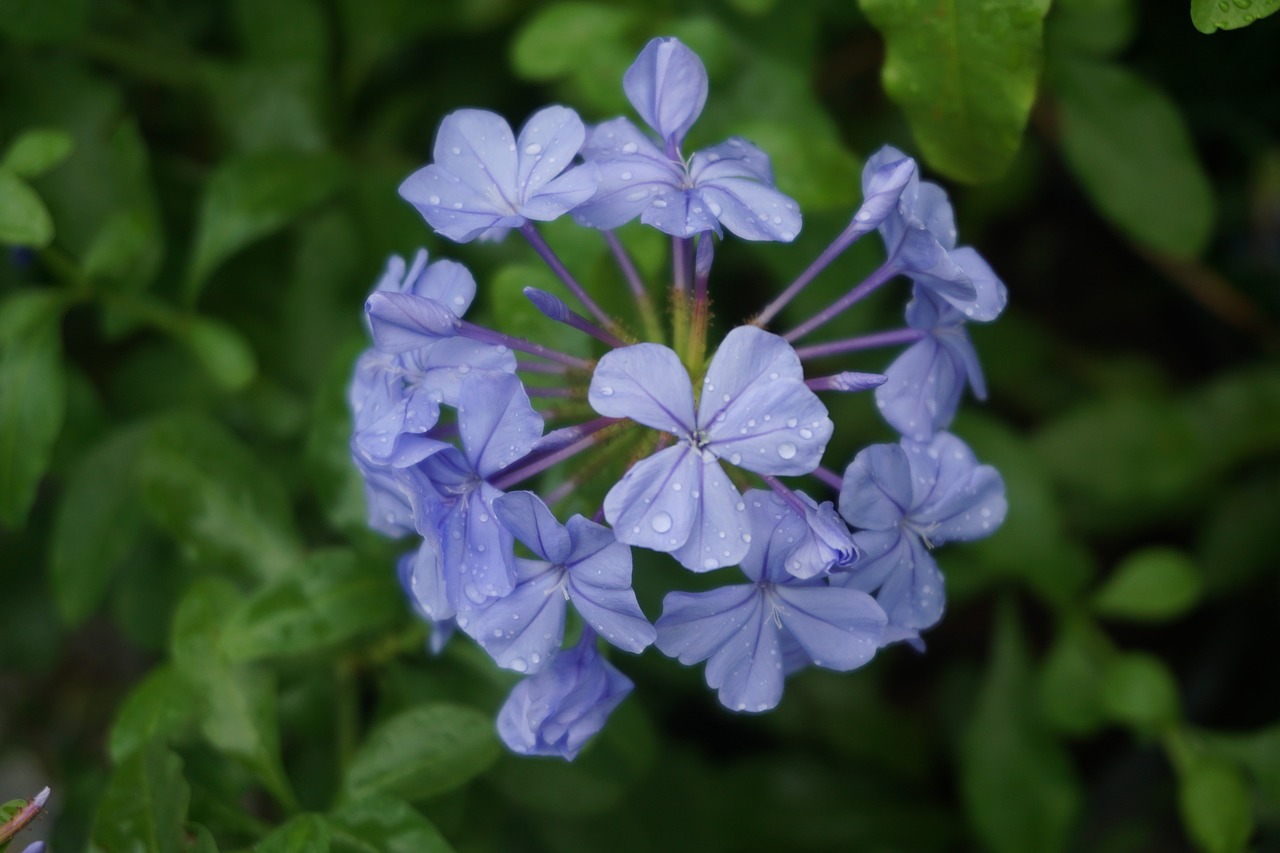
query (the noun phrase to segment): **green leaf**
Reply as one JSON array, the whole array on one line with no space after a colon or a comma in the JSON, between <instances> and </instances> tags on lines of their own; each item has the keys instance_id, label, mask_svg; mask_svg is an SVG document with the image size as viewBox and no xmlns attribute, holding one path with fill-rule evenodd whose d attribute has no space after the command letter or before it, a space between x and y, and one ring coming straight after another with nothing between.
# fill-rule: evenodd
<instances>
[{"instance_id":1,"label":"green leaf","mask_svg":"<svg viewBox=\"0 0 1280 853\"><path fill-rule=\"evenodd\" d=\"M344 785L347 799L354 801L375 794L385 794L414 800L455 789L485 770L500 756L491 717L473 708L433 703L409 709L387 720L373 730L348 767Z\"/></svg>"},{"instance_id":2,"label":"green leaf","mask_svg":"<svg viewBox=\"0 0 1280 853\"><path fill-rule=\"evenodd\" d=\"M169 532L199 561L243 567L261 578L277 578L302 558L287 499L279 484L243 445L216 423L196 416L178 415L156 421L139 460L138 475L143 501L153 520Z\"/></svg>"},{"instance_id":3,"label":"green leaf","mask_svg":"<svg viewBox=\"0 0 1280 853\"><path fill-rule=\"evenodd\" d=\"M1054 644L1044 661L1039 678L1039 705L1041 714L1047 722L1060 731L1077 736L1092 734L1107 720L1101 696L1103 679L1114 651L1107 639L1089 619L1073 619L1063 625Z\"/></svg>"},{"instance_id":4,"label":"green leaf","mask_svg":"<svg viewBox=\"0 0 1280 853\"><path fill-rule=\"evenodd\" d=\"M57 510L50 559L50 573L55 599L64 623L76 626L95 611L116 575L116 571L135 543L143 520L134 477L136 462L146 434L145 429L127 429L112 434L74 467Z\"/></svg>"},{"instance_id":5,"label":"green leaf","mask_svg":"<svg viewBox=\"0 0 1280 853\"><path fill-rule=\"evenodd\" d=\"M88 0L0 0L0 32L18 39L41 42L65 40L79 34L85 27L88 16Z\"/></svg>"},{"instance_id":6,"label":"green leaf","mask_svg":"<svg viewBox=\"0 0 1280 853\"><path fill-rule=\"evenodd\" d=\"M42 248L52 241L54 234L53 222L46 206L37 193L26 182L9 170L0 167L0 243L37 248Z\"/></svg>"},{"instance_id":7,"label":"green leaf","mask_svg":"<svg viewBox=\"0 0 1280 853\"><path fill-rule=\"evenodd\" d=\"M1046 731L1035 712L1034 689L1026 648L1012 607L1006 602L1000 609L989 668L978 693L977 705L965 728L961 744L960 786L971 823L986 846L997 853L1023 853L1064 850L1081 797L1066 753Z\"/></svg>"},{"instance_id":8,"label":"green leaf","mask_svg":"<svg viewBox=\"0 0 1280 853\"><path fill-rule=\"evenodd\" d=\"M257 362L254 352L240 333L230 326L220 321L206 317L194 316L177 330L180 339L200 362L208 374L219 386L228 391L242 390L252 381L257 372Z\"/></svg>"},{"instance_id":9,"label":"green leaf","mask_svg":"<svg viewBox=\"0 0 1280 853\"><path fill-rule=\"evenodd\" d=\"M1135 240L1158 250L1184 257L1199 256L1211 236L1215 215L1212 187L1194 148L1189 131L1176 105L1162 92L1120 66L1102 62L1066 59L1051 66L1049 78L1061 102L1061 145L1067 161L1104 217Z\"/></svg>"},{"instance_id":10,"label":"green leaf","mask_svg":"<svg viewBox=\"0 0 1280 853\"><path fill-rule=\"evenodd\" d=\"M972 182L992 180L1003 174L1018 149L1036 91L1040 69L1043 20L1049 8L1049 0L1009 0L1003 3L975 3L962 0L860 0L861 8L886 41L886 56L881 78L887 93L905 112L921 150L930 165L952 178Z\"/></svg>"},{"instance_id":11,"label":"green leaf","mask_svg":"<svg viewBox=\"0 0 1280 853\"><path fill-rule=\"evenodd\" d=\"M62 426L66 404L66 382L60 343L60 324L65 303L62 293L51 291L21 291L0 302L0 525L17 528L23 524L49 462L52 448Z\"/></svg>"},{"instance_id":12,"label":"green leaf","mask_svg":"<svg viewBox=\"0 0 1280 853\"><path fill-rule=\"evenodd\" d=\"M1237 763L1247 769L1263 795L1269 799L1273 810L1280 810L1280 725L1273 725L1255 732L1243 733L1215 733L1206 735L1208 748L1214 753Z\"/></svg>"},{"instance_id":13,"label":"green leaf","mask_svg":"<svg viewBox=\"0 0 1280 853\"><path fill-rule=\"evenodd\" d=\"M1154 734L1178 720L1180 715L1180 705L1177 683L1162 660L1149 654L1129 653L1114 658L1109 664L1103 678L1101 694L1104 708L1112 719L1144 733Z\"/></svg>"},{"instance_id":14,"label":"green leaf","mask_svg":"<svg viewBox=\"0 0 1280 853\"><path fill-rule=\"evenodd\" d=\"M195 248L187 282L188 296L194 299L207 278L220 263L252 242L283 227L305 210L322 202L339 189L345 175L342 161L333 155L293 152L266 152L224 162L211 176L206 185Z\"/></svg>"},{"instance_id":15,"label":"green leaf","mask_svg":"<svg viewBox=\"0 0 1280 853\"><path fill-rule=\"evenodd\" d=\"M627 105L620 84L622 73L634 59L635 51L626 34L642 19L636 11L619 7L587 2L563 2L544 6L531 16L512 42L511 62L516 74L528 80L547 81L567 78L571 83L575 103L604 112L621 111Z\"/></svg>"},{"instance_id":16,"label":"green leaf","mask_svg":"<svg viewBox=\"0 0 1280 853\"><path fill-rule=\"evenodd\" d=\"M71 154L75 146L74 139L64 130L39 128L25 131L11 143L0 166L23 178L34 178L57 166Z\"/></svg>"},{"instance_id":17,"label":"green leaf","mask_svg":"<svg viewBox=\"0 0 1280 853\"><path fill-rule=\"evenodd\" d=\"M1193 840L1207 853L1243 853L1253 832L1252 797L1241 770L1235 763L1206 749L1184 732L1175 732L1167 739L1166 743L1179 779L1179 805L1184 824Z\"/></svg>"},{"instance_id":18,"label":"green leaf","mask_svg":"<svg viewBox=\"0 0 1280 853\"><path fill-rule=\"evenodd\" d=\"M1227 30L1238 29L1247 26L1280 10L1280 0L1191 0L1190 11L1193 24L1201 33L1212 34L1218 29Z\"/></svg>"},{"instance_id":19,"label":"green leaf","mask_svg":"<svg viewBox=\"0 0 1280 853\"><path fill-rule=\"evenodd\" d=\"M334 549L311 554L298 569L280 582L263 588L231 616L222 632L222 649L230 660L249 660L276 655L304 654L329 648L364 633L394 626L405 614L403 595L391 572L358 558L352 551Z\"/></svg>"},{"instance_id":20,"label":"green leaf","mask_svg":"<svg viewBox=\"0 0 1280 853\"><path fill-rule=\"evenodd\" d=\"M311 814L298 815L275 829L253 848L254 853L327 853L330 849L330 833L328 824L322 816Z\"/></svg>"},{"instance_id":21,"label":"green leaf","mask_svg":"<svg viewBox=\"0 0 1280 853\"><path fill-rule=\"evenodd\" d=\"M429 820L402 800L385 797L373 796L344 805L329 815L329 820L334 850L343 853L452 853L453 849Z\"/></svg>"},{"instance_id":22,"label":"green leaf","mask_svg":"<svg viewBox=\"0 0 1280 853\"><path fill-rule=\"evenodd\" d=\"M194 718L199 697L184 676L180 675L170 666L164 665L154 669L136 685L120 706L108 738L108 751L114 762L119 763L147 744L156 741L166 741L184 728Z\"/></svg>"},{"instance_id":23,"label":"green leaf","mask_svg":"<svg viewBox=\"0 0 1280 853\"><path fill-rule=\"evenodd\" d=\"M1201 597L1203 585L1199 568L1185 553L1172 548L1148 548L1128 555L1105 582L1093 600L1094 611L1102 616L1139 621L1155 621L1176 618L1194 607Z\"/></svg>"},{"instance_id":24,"label":"green leaf","mask_svg":"<svg viewBox=\"0 0 1280 853\"><path fill-rule=\"evenodd\" d=\"M1132 40L1138 18L1133 0L1055 0L1046 21L1046 42L1050 56L1062 51L1105 57L1118 53Z\"/></svg>"},{"instance_id":25,"label":"green leaf","mask_svg":"<svg viewBox=\"0 0 1280 853\"><path fill-rule=\"evenodd\" d=\"M230 664L220 652L220 637L224 625L241 604L242 597L230 583L210 577L192 584L175 612L172 646L173 665L200 697L200 721L203 734L211 745L243 763L283 805L294 807L296 803L281 764L276 709L276 687L270 674L262 670Z\"/></svg>"},{"instance_id":26,"label":"green leaf","mask_svg":"<svg viewBox=\"0 0 1280 853\"><path fill-rule=\"evenodd\" d=\"M94 843L103 849L118 853L173 853L184 850L183 825L190 797L190 789L182 774L182 761L158 741L136 751L116 768L99 803L92 834Z\"/></svg>"}]
</instances>

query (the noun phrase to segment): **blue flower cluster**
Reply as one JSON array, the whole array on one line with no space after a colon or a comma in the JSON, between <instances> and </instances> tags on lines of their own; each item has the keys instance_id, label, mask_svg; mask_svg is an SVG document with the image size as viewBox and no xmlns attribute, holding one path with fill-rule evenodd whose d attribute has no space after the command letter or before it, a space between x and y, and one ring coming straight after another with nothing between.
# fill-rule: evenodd
<instances>
[{"instance_id":1,"label":"blue flower cluster","mask_svg":"<svg viewBox=\"0 0 1280 853\"><path fill-rule=\"evenodd\" d=\"M501 116L463 109L443 119L431 163L407 178L400 190L436 232L459 243L519 231L580 303L581 313L553 294L528 287L526 296L547 317L595 338L599 357L586 359L464 320L477 291L471 273L453 261L392 258L365 307L374 346L359 359L349 396L354 415L353 456L366 481L370 526L391 536L416 536L416 547L400 559L399 574L413 607L431 624L435 649L460 630L485 649L499 666L525 674L498 715L499 733L515 752L573 757L633 686L601 653L602 643L636 654L651 645L686 664L705 662L705 680L729 709L760 713L779 703L786 675L811 665L847 672L864 664L885 644L919 639L942 615L945 585L931 550L944 542L985 537L1002 522L1007 507L1001 477L947 430L966 384L982 398L984 382L965 324L993 320L1005 306L1005 288L974 249L957 246L952 210L941 187L919 180L915 161L887 146L868 159L863 176L864 203L826 251L749 323L731 330L708 357L709 280L714 244L726 230L745 240L792 241L802 226L798 204L775 188L768 155L737 137L685 157L681 145L707 98L707 75L699 57L675 38L650 41L623 79L625 92L651 134L622 117L588 129L572 110L558 105L538 111L516 135ZM543 238L535 223L565 216L603 233L651 340L645 341L599 307ZM785 306L854 241L877 230L888 253L881 267L815 315L782 334L768 328ZM819 394L873 390L883 418L903 436L899 443L866 447L839 473L822 466L834 425ZM644 614L632 589L632 547L664 552L693 573L738 566L746 581L699 593L669 592L654 623ZM899 276L912 282L904 328L796 348L793 343ZM669 344L644 282L612 230L636 218L672 237ZM595 467L577 457L620 448L633 460L592 519L576 514L562 523L553 510ZM808 371L855 350L907 345L883 374ZM585 398L591 412L568 422L553 402ZM561 485L541 495L530 489L548 469L559 469ZM778 478L805 477L814 497ZM577 643L564 649L566 627L581 626Z\"/></svg>"}]
</instances>

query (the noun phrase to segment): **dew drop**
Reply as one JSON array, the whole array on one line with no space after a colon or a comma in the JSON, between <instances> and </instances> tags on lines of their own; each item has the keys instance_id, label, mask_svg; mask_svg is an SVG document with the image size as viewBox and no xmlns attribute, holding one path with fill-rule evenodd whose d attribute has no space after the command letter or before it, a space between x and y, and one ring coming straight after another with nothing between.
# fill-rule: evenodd
<instances>
[{"instance_id":1,"label":"dew drop","mask_svg":"<svg viewBox=\"0 0 1280 853\"><path fill-rule=\"evenodd\" d=\"M796 455L797 449L792 443L784 443L778 446L777 451L779 456L784 459L791 459Z\"/></svg>"},{"instance_id":2,"label":"dew drop","mask_svg":"<svg viewBox=\"0 0 1280 853\"><path fill-rule=\"evenodd\" d=\"M651 525L654 531L658 533L665 533L671 529L673 522L672 516L665 512L659 512L652 517L651 521Z\"/></svg>"},{"instance_id":3,"label":"dew drop","mask_svg":"<svg viewBox=\"0 0 1280 853\"><path fill-rule=\"evenodd\" d=\"M537 143L528 143L524 149L524 153L531 155L536 155L542 152L543 149L541 145Z\"/></svg>"},{"instance_id":4,"label":"dew drop","mask_svg":"<svg viewBox=\"0 0 1280 853\"><path fill-rule=\"evenodd\" d=\"M635 154L638 150L638 145L634 142L628 142L623 145L621 151L626 154Z\"/></svg>"},{"instance_id":5,"label":"dew drop","mask_svg":"<svg viewBox=\"0 0 1280 853\"><path fill-rule=\"evenodd\" d=\"M461 150L458 146L451 147L451 153L456 156L461 154Z\"/></svg>"},{"instance_id":6,"label":"dew drop","mask_svg":"<svg viewBox=\"0 0 1280 853\"><path fill-rule=\"evenodd\" d=\"M703 567L708 570L712 569L717 568L717 561L713 558L706 558L703 563Z\"/></svg>"},{"instance_id":7,"label":"dew drop","mask_svg":"<svg viewBox=\"0 0 1280 853\"><path fill-rule=\"evenodd\" d=\"M527 669L527 662L522 658L516 658L511 661L511 668L518 672L525 672Z\"/></svg>"},{"instance_id":8,"label":"dew drop","mask_svg":"<svg viewBox=\"0 0 1280 853\"><path fill-rule=\"evenodd\" d=\"M600 395L605 397L609 397L613 395L614 391L611 386L602 386L599 390Z\"/></svg>"},{"instance_id":9,"label":"dew drop","mask_svg":"<svg viewBox=\"0 0 1280 853\"><path fill-rule=\"evenodd\" d=\"M432 195L427 199L431 205L439 205L441 201L440 197L437 195Z\"/></svg>"},{"instance_id":10,"label":"dew drop","mask_svg":"<svg viewBox=\"0 0 1280 853\"><path fill-rule=\"evenodd\" d=\"M632 172L628 171L625 171L620 174L621 179L627 181L632 180L633 176Z\"/></svg>"}]
</instances>

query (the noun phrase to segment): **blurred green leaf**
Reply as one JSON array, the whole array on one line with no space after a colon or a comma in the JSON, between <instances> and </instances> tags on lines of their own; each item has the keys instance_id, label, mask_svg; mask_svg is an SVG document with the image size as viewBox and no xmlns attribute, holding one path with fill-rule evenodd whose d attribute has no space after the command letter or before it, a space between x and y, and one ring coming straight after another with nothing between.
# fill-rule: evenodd
<instances>
[{"instance_id":1,"label":"blurred green leaf","mask_svg":"<svg viewBox=\"0 0 1280 853\"><path fill-rule=\"evenodd\" d=\"M197 581L189 587L174 616L172 651L173 666L199 694L201 730L211 745L243 763L282 804L291 807L296 805L281 764L276 708L276 689L273 678L263 670L231 665L220 652L220 639L223 627L242 602L242 596L226 581L210 578Z\"/></svg>"},{"instance_id":2,"label":"blurred green leaf","mask_svg":"<svg viewBox=\"0 0 1280 853\"><path fill-rule=\"evenodd\" d=\"M328 36L323 6L315 0L274 0L270 3L263 3L256 0L234 0L233 7L241 40L248 53L255 58L304 62L320 67L323 63L328 45Z\"/></svg>"},{"instance_id":3,"label":"blurred green leaf","mask_svg":"<svg viewBox=\"0 0 1280 853\"><path fill-rule=\"evenodd\" d=\"M349 765L344 783L347 799L354 801L376 794L385 794L415 800L447 791L462 785L488 768L500 755L491 717L473 708L446 704L432 703L409 709L383 722L372 731Z\"/></svg>"},{"instance_id":4,"label":"blurred green leaf","mask_svg":"<svg viewBox=\"0 0 1280 853\"><path fill-rule=\"evenodd\" d=\"M1214 754L1182 732L1175 732L1165 741L1179 778L1179 805L1183 821L1192 839L1207 853L1239 853L1246 850L1253 831L1252 797L1240 768L1231 761Z\"/></svg>"},{"instance_id":5,"label":"blurred green leaf","mask_svg":"<svg viewBox=\"0 0 1280 853\"><path fill-rule=\"evenodd\" d=\"M37 248L42 248L52 241L54 234L54 225L47 208L37 193L23 180L7 168L0 167L0 243Z\"/></svg>"},{"instance_id":6,"label":"blurred green leaf","mask_svg":"<svg viewBox=\"0 0 1280 853\"><path fill-rule=\"evenodd\" d=\"M85 28L88 15L89 0L0 0L0 32L17 39L40 42L66 40L78 34Z\"/></svg>"},{"instance_id":7,"label":"blurred green leaf","mask_svg":"<svg viewBox=\"0 0 1280 853\"><path fill-rule=\"evenodd\" d=\"M966 810L978 836L988 848L999 853L1026 853L1064 850L1079 805L1080 793L1066 754L1056 740L1046 732L1036 713L1032 675L1026 649L1012 606L1006 601L999 610L989 665L977 698L977 705L964 730L961 743L960 785Z\"/></svg>"},{"instance_id":8,"label":"blurred green leaf","mask_svg":"<svg viewBox=\"0 0 1280 853\"><path fill-rule=\"evenodd\" d=\"M187 832L194 837L193 841L186 849L186 853L218 853L217 843L209 829L202 825L187 823Z\"/></svg>"},{"instance_id":9,"label":"blurred green leaf","mask_svg":"<svg viewBox=\"0 0 1280 853\"><path fill-rule=\"evenodd\" d=\"M83 271L90 280L113 282L128 282L135 285L124 289L139 290L154 276L160 258L159 233L154 211L136 207L118 211L107 218L86 251L83 263Z\"/></svg>"},{"instance_id":10,"label":"blurred green leaf","mask_svg":"<svg viewBox=\"0 0 1280 853\"><path fill-rule=\"evenodd\" d=\"M1173 548L1148 548L1130 554L1118 565L1095 595L1093 602L1093 610L1102 616L1139 621L1154 621L1176 618L1194 607L1201 597L1203 584L1198 566L1184 553Z\"/></svg>"},{"instance_id":11,"label":"blurred green leaf","mask_svg":"<svg viewBox=\"0 0 1280 853\"><path fill-rule=\"evenodd\" d=\"M1112 719L1147 734L1155 734L1165 727L1177 721L1180 716L1180 703L1177 683L1164 662L1157 657L1144 653L1126 653L1115 657L1110 661L1104 674L1101 694L1104 707Z\"/></svg>"},{"instance_id":12,"label":"blurred green leaf","mask_svg":"<svg viewBox=\"0 0 1280 853\"><path fill-rule=\"evenodd\" d=\"M66 406L66 383L60 343L60 326L65 305L65 294L53 291L20 291L0 301L0 524L16 528L23 524L49 462L52 448L61 428Z\"/></svg>"},{"instance_id":13,"label":"blurred green leaf","mask_svg":"<svg viewBox=\"0 0 1280 853\"><path fill-rule=\"evenodd\" d=\"M1184 507L1196 498L1209 478L1210 457L1201 438L1180 408L1163 400L1129 396L1090 402L1048 424L1034 440L1035 450L1063 489L1078 523L1094 529L1125 529Z\"/></svg>"},{"instance_id":14,"label":"blurred green leaf","mask_svg":"<svg viewBox=\"0 0 1280 853\"><path fill-rule=\"evenodd\" d=\"M194 316L176 330L179 337L201 364L212 379L222 388L232 392L244 389L257 375L257 360L247 341L236 329L218 320L206 317Z\"/></svg>"},{"instance_id":15,"label":"blurred green leaf","mask_svg":"<svg viewBox=\"0 0 1280 853\"><path fill-rule=\"evenodd\" d=\"M135 686L119 707L108 738L108 751L113 761L119 763L151 742L164 742L187 726L196 714L198 697L185 678L167 664L154 669Z\"/></svg>"},{"instance_id":16,"label":"blurred green leaf","mask_svg":"<svg viewBox=\"0 0 1280 853\"><path fill-rule=\"evenodd\" d=\"M312 814L303 814L295 817L275 829L253 848L254 853L327 853L330 849L330 835L328 823L321 816Z\"/></svg>"},{"instance_id":17,"label":"blurred green leaf","mask_svg":"<svg viewBox=\"0 0 1280 853\"><path fill-rule=\"evenodd\" d=\"M25 131L10 144L0 164L0 168L4 168L23 178L35 178L55 167L70 156L75 146L74 140L67 132L57 129L38 128Z\"/></svg>"},{"instance_id":18,"label":"blurred green leaf","mask_svg":"<svg viewBox=\"0 0 1280 853\"><path fill-rule=\"evenodd\" d=\"M1256 578L1267 576L1280 564L1280 467L1265 466L1257 470L1250 481L1240 484L1222 497L1214 501L1209 515L1198 527L1195 555L1200 565L1213 568L1204 578L1207 597L1220 597L1233 592Z\"/></svg>"},{"instance_id":19,"label":"blurred green leaf","mask_svg":"<svg viewBox=\"0 0 1280 853\"><path fill-rule=\"evenodd\" d=\"M1076 736L1087 735L1097 730L1107 719L1101 695L1103 679L1114 651L1108 640L1089 619L1074 618L1065 621L1045 659L1039 675L1039 706L1042 717L1057 730Z\"/></svg>"},{"instance_id":20,"label":"blurred green leaf","mask_svg":"<svg viewBox=\"0 0 1280 853\"><path fill-rule=\"evenodd\" d=\"M290 576L260 590L231 615L222 631L222 649L230 660L250 660L276 655L290 655L314 652L338 645L363 633L393 627L406 611L403 594L390 568L371 564L350 551L334 549L313 553Z\"/></svg>"},{"instance_id":21,"label":"blurred green leaf","mask_svg":"<svg viewBox=\"0 0 1280 853\"><path fill-rule=\"evenodd\" d=\"M1138 18L1134 0L1055 0L1046 21L1045 37L1049 54L1064 51L1104 57L1111 56L1119 52L1130 42L1135 31Z\"/></svg>"},{"instance_id":22,"label":"blurred green leaf","mask_svg":"<svg viewBox=\"0 0 1280 853\"><path fill-rule=\"evenodd\" d=\"M305 210L320 203L337 191L345 177L343 162L333 155L294 152L265 152L223 162L209 178L205 188L196 243L187 281L187 295L193 299L214 269L226 259L250 243L283 227Z\"/></svg>"},{"instance_id":23,"label":"blurred green leaf","mask_svg":"<svg viewBox=\"0 0 1280 853\"><path fill-rule=\"evenodd\" d=\"M286 61L264 62L260 61L230 65L208 65L203 70L203 81L209 92L218 122L233 149L241 154L273 156L282 151L317 152L326 147L327 136L321 117L323 98L322 82L317 69ZM277 4L251 4L274 9Z\"/></svg>"},{"instance_id":24,"label":"blurred green leaf","mask_svg":"<svg viewBox=\"0 0 1280 853\"><path fill-rule=\"evenodd\" d=\"M429 820L405 802L388 797L372 796L344 805L329 815L329 823L333 841L333 848L341 853L452 853L453 849Z\"/></svg>"},{"instance_id":25,"label":"blurred green leaf","mask_svg":"<svg viewBox=\"0 0 1280 853\"><path fill-rule=\"evenodd\" d=\"M955 0L860 0L861 8L886 41L886 57L881 79L887 93L905 112L924 157L930 165L950 177L969 182L993 180L1004 172L1018 149L1036 91L1041 64L1042 26L1049 0L1012 0L1001 4L959 2Z\"/></svg>"},{"instance_id":26,"label":"blurred green leaf","mask_svg":"<svg viewBox=\"0 0 1280 853\"><path fill-rule=\"evenodd\" d=\"M603 114L621 111L626 103L621 88L621 75L634 59L634 51L626 35L642 18L635 10L587 2L566 2L545 5L530 17L512 42L511 61L516 74L529 80L546 81L569 78L580 107L590 107Z\"/></svg>"},{"instance_id":27,"label":"blurred green leaf","mask_svg":"<svg viewBox=\"0 0 1280 853\"><path fill-rule=\"evenodd\" d=\"M1247 26L1280 10L1280 0L1191 0L1190 11L1193 24L1201 33L1212 34L1218 29L1231 30Z\"/></svg>"},{"instance_id":28,"label":"blurred green leaf","mask_svg":"<svg viewBox=\"0 0 1280 853\"><path fill-rule=\"evenodd\" d=\"M138 475L144 505L153 519L201 561L244 567L263 578L278 577L302 558L287 499L280 486L244 446L217 423L196 416L178 415L157 420L140 458Z\"/></svg>"},{"instance_id":29,"label":"blurred green leaf","mask_svg":"<svg viewBox=\"0 0 1280 853\"><path fill-rule=\"evenodd\" d=\"M143 520L134 475L139 452L146 437L146 429L132 428L114 433L96 447L73 470L57 510L50 559L50 575L59 612L66 624L76 626L95 611L116 575L116 570L134 545Z\"/></svg>"},{"instance_id":30,"label":"blurred green leaf","mask_svg":"<svg viewBox=\"0 0 1280 853\"><path fill-rule=\"evenodd\" d=\"M1254 732L1244 733L1206 733L1205 738L1207 747L1211 752L1245 767L1253 778L1262 794L1269 799L1272 809L1280 811L1280 723Z\"/></svg>"},{"instance_id":31,"label":"blurred green leaf","mask_svg":"<svg viewBox=\"0 0 1280 853\"><path fill-rule=\"evenodd\" d=\"M1048 78L1061 102L1061 146L1066 160L1103 215L1136 241L1176 256L1195 257L1202 252L1212 233L1215 216L1213 191L1177 105L1159 90L1117 64L1065 58L1052 64Z\"/></svg>"},{"instance_id":32,"label":"blurred green leaf","mask_svg":"<svg viewBox=\"0 0 1280 853\"><path fill-rule=\"evenodd\" d=\"M185 849L183 827L190 797L190 788L183 776L181 760L160 742L154 742L137 750L117 766L99 804L93 828L93 842L104 850L117 853L177 853Z\"/></svg>"}]
</instances>

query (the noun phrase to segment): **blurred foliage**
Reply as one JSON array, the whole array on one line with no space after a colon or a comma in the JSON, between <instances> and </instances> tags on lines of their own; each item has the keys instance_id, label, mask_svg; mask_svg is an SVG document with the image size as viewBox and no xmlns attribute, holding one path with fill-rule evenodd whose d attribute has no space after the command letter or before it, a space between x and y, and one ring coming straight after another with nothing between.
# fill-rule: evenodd
<instances>
[{"instance_id":1,"label":"blurred foliage","mask_svg":"<svg viewBox=\"0 0 1280 853\"><path fill-rule=\"evenodd\" d=\"M1153 0L834 1L558 2L0 0L0 548L0 778L6 799L53 786L49 813L18 839L49 837L53 851L983 850L1224 851L1280 849L1280 685L1271 674L1280 633L1280 164L1275 0L1193 0L1190 11ZM616 659L638 690L575 764L501 755L491 721L512 680L463 642L432 658L393 578L397 545L366 531L360 483L349 463L344 387L364 338L359 306L389 253L427 249L469 263L482 285L478 311L519 334L541 322L513 291L531 283L557 290L519 245L446 246L395 195L398 182L426 159L439 118L464 105L495 109L516 122L549 100L573 105L591 122L626 111L619 78L640 47L656 34L679 35L705 58L713 91L691 146L744 134L772 154L780 188L798 198L808 222L794 246L722 245L713 283L723 324L748 315L836 235L857 203L861 159L885 141L912 152L952 185L964 241L978 246L1011 288L1009 315L974 333L993 392L989 407L967 406L957 430L1006 475L1011 511L998 537L941 554L952 603L923 656L895 647L859 673L797 675L777 713L749 718L722 711L694 672L650 654ZM558 222L547 236L592 289L617 281L601 241ZM798 318L877 261L861 244L788 309ZM832 440L833 455L888 437L865 399L833 402L853 428ZM900 316L900 293L832 323L833 335L885 327ZM631 227L621 233L645 274L661 274L665 242Z\"/></svg>"}]
</instances>

